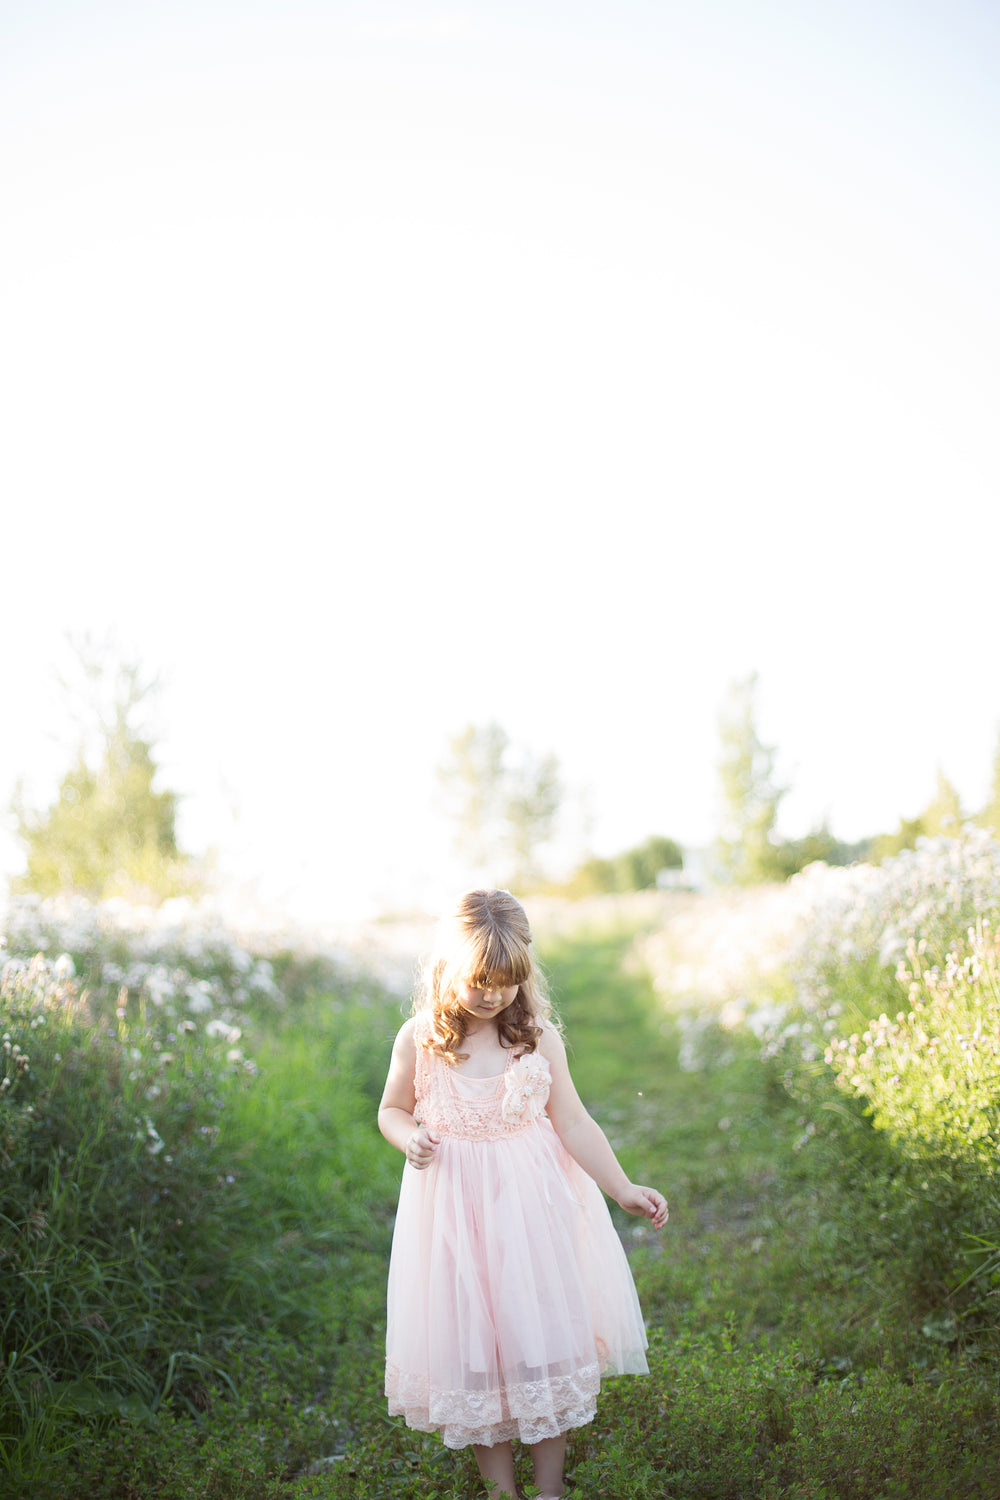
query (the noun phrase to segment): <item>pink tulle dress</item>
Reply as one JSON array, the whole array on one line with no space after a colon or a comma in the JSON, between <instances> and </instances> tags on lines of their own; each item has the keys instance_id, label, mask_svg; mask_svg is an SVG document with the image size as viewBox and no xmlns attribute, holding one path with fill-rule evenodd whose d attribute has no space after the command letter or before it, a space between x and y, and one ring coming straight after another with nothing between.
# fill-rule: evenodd
<instances>
[{"instance_id":1,"label":"pink tulle dress","mask_svg":"<svg viewBox=\"0 0 1000 1500\"><path fill-rule=\"evenodd\" d=\"M386 1381L389 1412L419 1431L438 1431L449 1449L516 1439L532 1444L593 1420L602 1373L647 1373L646 1333L630 1270L600 1189L566 1152L544 1112L550 1081L548 1062L538 1054L508 1055L504 1073L483 1080L469 1077L423 1045L432 1029L429 1016L417 1019L416 1118L441 1139L434 1162L426 1170L404 1167L389 1270Z\"/></svg>"}]
</instances>

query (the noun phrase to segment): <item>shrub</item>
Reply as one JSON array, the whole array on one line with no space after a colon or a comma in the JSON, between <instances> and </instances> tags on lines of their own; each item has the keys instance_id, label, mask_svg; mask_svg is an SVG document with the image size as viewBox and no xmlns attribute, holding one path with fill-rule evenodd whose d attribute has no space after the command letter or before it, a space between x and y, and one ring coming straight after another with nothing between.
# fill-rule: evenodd
<instances>
[{"instance_id":1,"label":"shrub","mask_svg":"<svg viewBox=\"0 0 1000 1500\"><path fill-rule=\"evenodd\" d=\"M251 1012L264 1016L281 1010L284 998L270 961L238 941L212 909L180 898L156 908L133 906L119 898L94 903L80 896L41 898L29 895L10 899L2 920L9 958L27 962L35 955L66 955L88 996L91 1015L113 1017L125 998L131 1016L141 1015L145 1026L161 1036L181 1023L187 1031L205 1034L212 1025L239 1026Z\"/></svg>"},{"instance_id":2,"label":"shrub","mask_svg":"<svg viewBox=\"0 0 1000 1500\"><path fill-rule=\"evenodd\" d=\"M918 1324L942 1342L995 1337L993 1307L997 1293L1000 1117L1000 963L994 931L1000 908L1000 843L983 830L967 829L960 837L924 840L878 867L809 871L791 883L805 916L788 958L793 998L761 1028L765 1053L785 1068L785 1081L810 1116L809 1132L834 1138L831 1162L858 1153L857 1130L866 1124L883 1140L885 1149L866 1151L858 1180L858 1226L866 1218L870 1252L892 1272ZM847 1109L831 1098L830 1082L846 1099Z\"/></svg>"},{"instance_id":3,"label":"shrub","mask_svg":"<svg viewBox=\"0 0 1000 1500\"><path fill-rule=\"evenodd\" d=\"M348 1337L353 1304L370 1306L374 1293L367 1280L344 1271L337 1318L331 1317L331 1270L373 1232L372 1203L356 1186L349 1192L346 1162L357 1145L352 1132L375 1112L355 1080L352 1008L378 999L372 986L346 985L303 1025L297 1051L273 1091L238 1045L252 1008L279 1020L285 1015L269 964L232 941L215 923L134 911L119 903L39 903L29 899L17 904L8 929L16 950L35 940L53 954L68 937L77 955L13 957L3 965L0 983L0 1473L34 1484L68 1445L80 1443L86 1430L119 1422L150 1423L172 1409L195 1417L232 1388L230 1374L246 1349L263 1362L276 1336ZM375 1192L388 1196L373 1159L367 1171ZM259 1054L272 1066L268 1039L258 1033ZM303 1102L295 1091L307 1076L312 1098ZM76 977L77 964L94 982L85 990Z\"/></svg>"},{"instance_id":4,"label":"shrub","mask_svg":"<svg viewBox=\"0 0 1000 1500\"><path fill-rule=\"evenodd\" d=\"M954 943L942 966L925 964L923 945L910 940L907 962L899 964L895 977L908 1006L891 1018L884 1012L860 1035L832 1039L825 1061L839 1068L837 1084L867 1100L873 1120L908 1156L938 1158L980 1166L989 1176L1000 1169L1000 945L987 920L981 918L964 944Z\"/></svg>"},{"instance_id":5,"label":"shrub","mask_svg":"<svg viewBox=\"0 0 1000 1500\"><path fill-rule=\"evenodd\" d=\"M26 1427L50 1448L54 1432L74 1415L104 1413L148 1419L170 1392L192 1403L212 1364L198 1349L204 1318L190 1319L199 1302L192 1251L209 1220L222 1217L235 1177L221 1172L213 1153L221 1069L217 1059L179 1038L173 1055L157 1049L119 1015L114 1026L94 1025L66 962L53 963L39 956L29 964L7 963L0 987L2 1019L0 1097L0 1303L2 1314L3 1383L0 1404L0 1462L18 1456Z\"/></svg>"},{"instance_id":6,"label":"shrub","mask_svg":"<svg viewBox=\"0 0 1000 1500\"><path fill-rule=\"evenodd\" d=\"M922 840L915 850L906 850L879 866L859 865L844 869L813 867L791 882L791 893L800 910L799 932L787 955L796 993L797 1018L813 1040L837 1032L844 1036L883 1010L893 1014L901 1007L880 1002L898 1000L897 965L912 947L930 963L944 963L953 944L963 942L978 919L1000 915L1000 842L984 830L969 828L960 837Z\"/></svg>"}]
</instances>

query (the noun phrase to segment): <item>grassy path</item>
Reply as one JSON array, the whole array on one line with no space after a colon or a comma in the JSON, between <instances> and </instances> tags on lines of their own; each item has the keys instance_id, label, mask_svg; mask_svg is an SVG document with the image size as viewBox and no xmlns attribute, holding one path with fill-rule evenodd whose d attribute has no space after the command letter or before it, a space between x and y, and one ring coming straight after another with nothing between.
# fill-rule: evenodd
<instances>
[{"instance_id":1,"label":"grassy path","mask_svg":"<svg viewBox=\"0 0 1000 1500\"><path fill-rule=\"evenodd\" d=\"M625 931L586 941L577 938L548 950L548 965L574 1055L574 1071L581 1092L609 1134L631 1176L655 1182L671 1199L671 1221L662 1237L619 1215L620 1228L658 1264L655 1274L637 1253L637 1271L646 1287L644 1304L651 1319L676 1333L695 1307L704 1310L696 1325L708 1329L721 1317L747 1334L765 1332L795 1321L785 1281L801 1286L796 1259L804 1223L812 1217L813 1194L794 1147L803 1135L792 1102L752 1051L718 1035L706 1038L707 1069L687 1072L679 1066L680 1032L654 993L647 975L628 968L632 935Z\"/></svg>"}]
</instances>

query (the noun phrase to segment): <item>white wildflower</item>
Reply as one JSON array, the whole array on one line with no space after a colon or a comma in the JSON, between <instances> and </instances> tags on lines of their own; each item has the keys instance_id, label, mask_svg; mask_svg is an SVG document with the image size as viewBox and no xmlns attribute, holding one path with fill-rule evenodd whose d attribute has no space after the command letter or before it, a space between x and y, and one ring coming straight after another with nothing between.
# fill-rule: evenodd
<instances>
[{"instance_id":1,"label":"white wildflower","mask_svg":"<svg viewBox=\"0 0 1000 1500\"><path fill-rule=\"evenodd\" d=\"M233 1044L239 1040L242 1034L241 1029L226 1022L219 1018L215 1018L208 1022L205 1028L206 1035L210 1037L220 1039L229 1044Z\"/></svg>"}]
</instances>

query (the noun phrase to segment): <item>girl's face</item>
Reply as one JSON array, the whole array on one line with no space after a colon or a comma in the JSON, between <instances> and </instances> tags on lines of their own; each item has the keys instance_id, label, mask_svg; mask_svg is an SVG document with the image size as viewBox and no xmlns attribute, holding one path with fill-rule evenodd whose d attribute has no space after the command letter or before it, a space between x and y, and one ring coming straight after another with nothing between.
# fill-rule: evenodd
<instances>
[{"instance_id":1,"label":"girl's face","mask_svg":"<svg viewBox=\"0 0 1000 1500\"><path fill-rule=\"evenodd\" d=\"M513 1003L517 995L519 986L513 985L505 987L487 988L463 981L457 986L456 993L457 1004L469 1015L480 1020L488 1020L497 1016Z\"/></svg>"}]
</instances>

